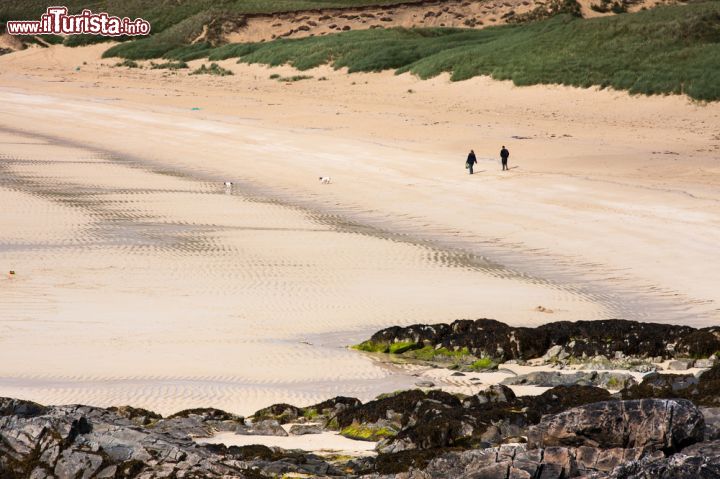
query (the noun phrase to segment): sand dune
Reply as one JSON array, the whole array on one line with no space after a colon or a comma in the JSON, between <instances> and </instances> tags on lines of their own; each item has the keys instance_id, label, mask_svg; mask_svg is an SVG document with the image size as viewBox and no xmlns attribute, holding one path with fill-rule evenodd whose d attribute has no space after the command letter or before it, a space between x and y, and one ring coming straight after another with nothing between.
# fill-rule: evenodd
<instances>
[{"instance_id":1,"label":"sand dune","mask_svg":"<svg viewBox=\"0 0 720 479\"><path fill-rule=\"evenodd\" d=\"M482 28L516 22L537 9L541 11L551 8L546 2L530 0L515 0L470 2L463 0L449 0L435 1L431 0L386 6L336 9L325 9L291 13L245 15L241 21L230 17L224 22L215 22L214 27L206 27L200 37L196 38L195 42L220 40L233 43L269 41L278 38L300 38L326 35L351 30L363 30L377 28L413 28L417 27L434 28ZM628 11L633 12L663 4L674 4L675 0L638 0L626 5ZM612 12L600 13L590 7L602 2L590 0L579 0L583 18L612 15Z\"/></svg>"},{"instance_id":2,"label":"sand dune","mask_svg":"<svg viewBox=\"0 0 720 479\"><path fill-rule=\"evenodd\" d=\"M416 369L384 364L345 348L384 326L487 316L515 324L610 317L714 325L720 317L716 244L720 241L718 105L694 105L681 98L631 98L622 93L552 87L518 88L484 79L452 84L445 77L423 82L408 76L343 74L325 68L312 73L330 80L284 84L268 79L269 73L290 71L223 63L237 75L221 79L114 68L98 57L105 47L32 49L0 57L0 202L11 207L0 208L0 394L51 403L131 404L167 413L186 407L213 406L244 414L275 401L304 405L339 394L368 398L416 383ZM512 171L502 174L494 155L501 144L510 146ZM462 166L470 146L479 154L478 176L467 177ZM331 185L318 184L320 174L334 177ZM223 181L236 182L227 192Z\"/></svg>"}]
</instances>

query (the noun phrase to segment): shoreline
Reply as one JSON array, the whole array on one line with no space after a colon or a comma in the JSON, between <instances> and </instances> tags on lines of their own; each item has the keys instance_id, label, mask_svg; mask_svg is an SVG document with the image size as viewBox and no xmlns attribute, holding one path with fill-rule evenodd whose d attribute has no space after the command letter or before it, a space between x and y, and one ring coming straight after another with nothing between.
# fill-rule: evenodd
<instances>
[{"instance_id":1,"label":"shoreline","mask_svg":"<svg viewBox=\"0 0 720 479\"><path fill-rule=\"evenodd\" d=\"M125 406L104 409L79 405L47 406L9 398L0 398L0 437L15 439L0 443L0 451L12 460L0 461L10 472L66 468L98 472L103 478L131 465L134 471L154 476L164 470L189 471L207 477L275 477L278 472L326 477L362 477L368 479L400 479L420 473L435 477L456 477L470 468L481 469L488 477L511 478L514 470L543 472L544 477L591 477L595 479L640 479L647 476L628 475L626 470L643 472L655 469L669 477L679 477L675 471L716 471L720 436L720 409L717 394L719 364L693 373L645 375L642 382L630 382L614 393L588 385L557 385L531 397L517 397L504 382L470 395L449 393L438 390L405 390L383 395L365 404L351 397L337 397L303 408L288 404L274 404L245 417L208 407L182 411L165 417L148 410ZM58 433L40 441L48 429ZM53 447L63 455L45 453ZM38 449L44 454L27 454Z\"/></svg>"}]
</instances>

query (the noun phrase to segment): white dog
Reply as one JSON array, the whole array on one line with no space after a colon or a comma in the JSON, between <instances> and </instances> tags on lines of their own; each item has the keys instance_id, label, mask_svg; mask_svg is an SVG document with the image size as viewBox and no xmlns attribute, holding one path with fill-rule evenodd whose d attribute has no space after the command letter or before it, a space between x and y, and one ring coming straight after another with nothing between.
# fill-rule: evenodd
<instances>
[{"instance_id":1,"label":"white dog","mask_svg":"<svg viewBox=\"0 0 720 479\"><path fill-rule=\"evenodd\" d=\"M225 187L227 188L231 188L233 187L233 183L228 181L227 180L224 184Z\"/></svg>"},{"instance_id":2,"label":"white dog","mask_svg":"<svg viewBox=\"0 0 720 479\"><path fill-rule=\"evenodd\" d=\"M319 176L319 181L323 184L330 184L331 182L331 178L328 176L321 176L320 178Z\"/></svg>"}]
</instances>

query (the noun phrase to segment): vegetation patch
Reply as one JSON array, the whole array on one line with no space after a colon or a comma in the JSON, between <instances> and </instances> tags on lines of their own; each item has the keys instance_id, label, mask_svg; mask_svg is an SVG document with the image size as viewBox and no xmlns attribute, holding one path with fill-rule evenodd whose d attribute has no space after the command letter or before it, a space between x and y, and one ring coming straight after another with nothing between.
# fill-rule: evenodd
<instances>
[{"instance_id":1,"label":"vegetation patch","mask_svg":"<svg viewBox=\"0 0 720 479\"><path fill-rule=\"evenodd\" d=\"M187 63L183 61L176 61L178 62L168 61L170 62L157 63L151 62L151 69L167 69L172 70L185 69L189 68Z\"/></svg>"},{"instance_id":2,"label":"vegetation patch","mask_svg":"<svg viewBox=\"0 0 720 479\"><path fill-rule=\"evenodd\" d=\"M327 429L338 431L340 428L337 417L332 417L325 425L326 430Z\"/></svg>"},{"instance_id":3,"label":"vegetation patch","mask_svg":"<svg viewBox=\"0 0 720 479\"><path fill-rule=\"evenodd\" d=\"M226 76L233 75L233 72L220 66L216 63L211 63L209 67L204 64L199 68L193 71L190 75L196 75L203 74L221 76Z\"/></svg>"},{"instance_id":4,"label":"vegetation patch","mask_svg":"<svg viewBox=\"0 0 720 479\"><path fill-rule=\"evenodd\" d=\"M509 23L521 23L538 21L562 14L566 14L575 17L582 17L580 4L575 0L551 0L547 5L543 4L528 12L520 15L514 15L507 19Z\"/></svg>"},{"instance_id":5,"label":"vegetation patch","mask_svg":"<svg viewBox=\"0 0 720 479\"><path fill-rule=\"evenodd\" d=\"M395 391L386 393L382 393L378 395L375 399L375 400L379 400L394 397L406 391L404 390L397 390Z\"/></svg>"},{"instance_id":6,"label":"vegetation patch","mask_svg":"<svg viewBox=\"0 0 720 479\"><path fill-rule=\"evenodd\" d=\"M169 60L186 61L185 62L208 57L213 47L207 43L195 43L197 44L181 46L168 51L162 57Z\"/></svg>"},{"instance_id":7,"label":"vegetation patch","mask_svg":"<svg viewBox=\"0 0 720 479\"><path fill-rule=\"evenodd\" d=\"M615 377L610 377L612 378L609 378L605 386L609 389L620 389L621 387L621 383L619 379Z\"/></svg>"},{"instance_id":8,"label":"vegetation patch","mask_svg":"<svg viewBox=\"0 0 720 479\"><path fill-rule=\"evenodd\" d=\"M480 371L493 369L497 367L497 365L492 359L488 358L482 358L473 362L468 368L474 371Z\"/></svg>"},{"instance_id":9,"label":"vegetation patch","mask_svg":"<svg viewBox=\"0 0 720 479\"><path fill-rule=\"evenodd\" d=\"M352 348L360 351L382 353L387 353L389 350L389 345L386 343L370 341L365 341L361 343L352 347Z\"/></svg>"},{"instance_id":10,"label":"vegetation patch","mask_svg":"<svg viewBox=\"0 0 720 479\"><path fill-rule=\"evenodd\" d=\"M303 417L308 420L313 420L319 416L320 415L317 410L312 408L308 408L303 411Z\"/></svg>"},{"instance_id":11,"label":"vegetation patch","mask_svg":"<svg viewBox=\"0 0 720 479\"><path fill-rule=\"evenodd\" d=\"M77 47L112 41L117 41L120 39L111 37L98 35L70 35L66 37L51 35L43 35L43 40L48 41L48 37L56 37L55 43L61 43L65 46L70 47ZM51 43L52 39L48 42ZM123 38L128 39L129 37Z\"/></svg>"},{"instance_id":12,"label":"vegetation patch","mask_svg":"<svg viewBox=\"0 0 720 479\"><path fill-rule=\"evenodd\" d=\"M625 13L627 12L627 5L626 0L601 0L600 3L594 4L596 3L591 4L590 8L595 11L602 13L606 13L611 12L616 14Z\"/></svg>"},{"instance_id":13,"label":"vegetation patch","mask_svg":"<svg viewBox=\"0 0 720 479\"><path fill-rule=\"evenodd\" d=\"M115 66L116 67L138 68L141 68L139 64L135 61L126 59L124 61L116 63Z\"/></svg>"},{"instance_id":14,"label":"vegetation patch","mask_svg":"<svg viewBox=\"0 0 720 479\"><path fill-rule=\"evenodd\" d=\"M279 75L280 74L274 74L270 76L270 79L275 79L279 81L280 82L294 82L303 80L312 79L313 77L314 76L304 75L296 75L288 77L284 77Z\"/></svg>"},{"instance_id":15,"label":"vegetation patch","mask_svg":"<svg viewBox=\"0 0 720 479\"><path fill-rule=\"evenodd\" d=\"M369 441L379 441L386 438L393 437L397 434L397 432L387 427L361 424L354 422L352 424L342 429L339 433L343 436L351 439Z\"/></svg>"},{"instance_id":16,"label":"vegetation patch","mask_svg":"<svg viewBox=\"0 0 720 479\"><path fill-rule=\"evenodd\" d=\"M430 345L417 349L409 351L405 356L424 361L460 361L467 358L471 355L467 347L464 347L454 351L443 347L439 348L436 348Z\"/></svg>"},{"instance_id":17,"label":"vegetation patch","mask_svg":"<svg viewBox=\"0 0 720 479\"><path fill-rule=\"evenodd\" d=\"M394 342L389 347L389 354L401 354L411 350L419 347L418 343L412 342Z\"/></svg>"}]
</instances>

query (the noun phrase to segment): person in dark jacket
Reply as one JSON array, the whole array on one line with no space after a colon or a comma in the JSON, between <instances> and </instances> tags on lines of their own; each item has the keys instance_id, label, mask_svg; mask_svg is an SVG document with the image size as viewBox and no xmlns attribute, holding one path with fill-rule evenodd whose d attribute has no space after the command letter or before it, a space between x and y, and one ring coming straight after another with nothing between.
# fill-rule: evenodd
<instances>
[{"instance_id":1,"label":"person in dark jacket","mask_svg":"<svg viewBox=\"0 0 720 479\"><path fill-rule=\"evenodd\" d=\"M502 163L502 171L509 170L508 165L508 159L510 154L509 152L503 144L500 154Z\"/></svg>"},{"instance_id":2,"label":"person in dark jacket","mask_svg":"<svg viewBox=\"0 0 720 479\"><path fill-rule=\"evenodd\" d=\"M471 150L467 158L466 163L466 167L469 171L469 174L472 175L473 173L473 168L477 161L475 154L473 150Z\"/></svg>"}]
</instances>

